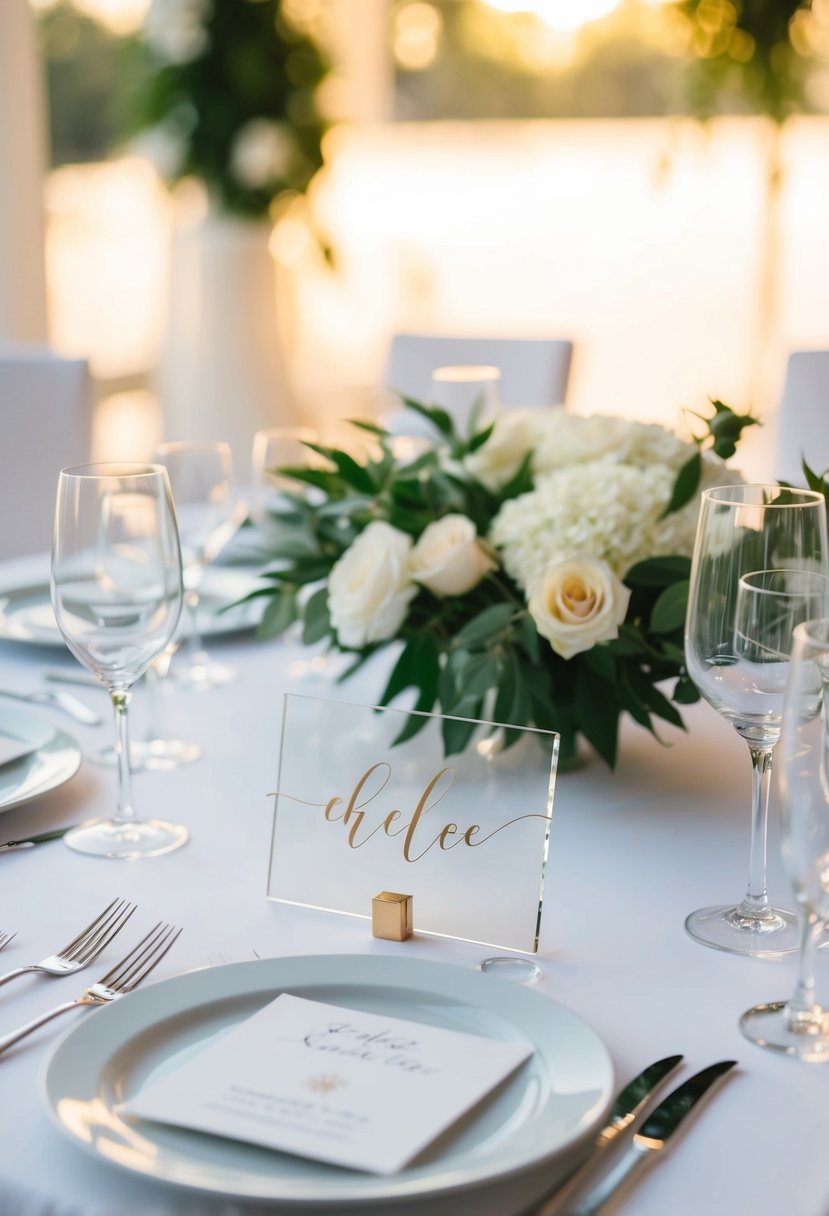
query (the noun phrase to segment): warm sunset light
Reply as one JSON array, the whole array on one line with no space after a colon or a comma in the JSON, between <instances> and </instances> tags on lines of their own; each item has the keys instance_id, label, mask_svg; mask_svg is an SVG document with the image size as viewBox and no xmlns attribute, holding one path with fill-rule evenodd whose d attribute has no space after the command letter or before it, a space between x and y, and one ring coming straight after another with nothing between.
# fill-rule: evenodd
<instances>
[{"instance_id":1,"label":"warm sunset light","mask_svg":"<svg viewBox=\"0 0 829 1216\"><path fill-rule=\"evenodd\" d=\"M569 31L577 29L584 25L607 15L619 6L619 0L484 0L490 7L509 13L532 13L556 30Z\"/></svg>"}]
</instances>

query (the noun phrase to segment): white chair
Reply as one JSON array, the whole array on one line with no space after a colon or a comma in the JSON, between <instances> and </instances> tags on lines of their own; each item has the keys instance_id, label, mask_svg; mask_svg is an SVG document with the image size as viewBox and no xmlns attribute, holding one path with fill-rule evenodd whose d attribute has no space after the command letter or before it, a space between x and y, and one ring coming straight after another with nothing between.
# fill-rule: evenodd
<instances>
[{"instance_id":1,"label":"white chair","mask_svg":"<svg viewBox=\"0 0 829 1216\"><path fill-rule=\"evenodd\" d=\"M503 408L540 407L562 404L565 399L572 354L572 343L564 340L455 337L405 333L393 336L384 376L384 387L428 405L431 389L432 374L436 368L454 365L490 365L501 369L500 395Z\"/></svg>"},{"instance_id":2,"label":"white chair","mask_svg":"<svg viewBox=\"0 0 829 1216\"><path fill-rule=\"evenodd\" d=\"M90 454L92 402L86 362L60 358L44 348L0 345L0 559L50 550L58 473L62 467L87 462Z\"/></svg>"},{"instance_id":3,"label":"white chair","mask_svg":"<svg viewBox=\"0 0 829 1216\"><path fill-rule=\"evenodd\" d=\"M806 485L801 462L804 457L811 468L820 474L829 468L829 350L795 352L789 358L783 395L777 414L775 429L775 476L798 485Z\"/></svg>"}]
</instances>

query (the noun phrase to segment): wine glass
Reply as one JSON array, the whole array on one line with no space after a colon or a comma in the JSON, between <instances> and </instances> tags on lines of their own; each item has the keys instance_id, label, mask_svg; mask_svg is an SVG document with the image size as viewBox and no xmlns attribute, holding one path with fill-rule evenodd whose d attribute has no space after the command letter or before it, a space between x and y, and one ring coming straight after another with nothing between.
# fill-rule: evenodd
<instances>
[{"instance_id":1,"label":"wine glass","mask_svg":"<svg viewBox=\"0 0 829 1216\"><path fill-rule=\"evenodd\" d=\"M491 424L501 409L500 390L501 371L497 367L485 365L453 365L435 369L432 376L430 403L447 411L452 418L457 432L461 435L466 436Z\"/></svg>"},{"instance_id":2,"label":"wine glass","mask_svg":"<svg viewBox=\"0 0 829 1216\"><path fill-rule=\"evenodd\" d=\"M822 595L823 584L809 586L805 574L829 576L829 555L825 502L821 494L771 485L748 485L710 489L703 493L691 573L685 634L685 654L688 673L702 695L746 740L752 760L753 782L749 873L746 893L739 905L707 907L691 914L685 922L688 933L700 943L728 952L771 958L797 948L793 914L770 905L766 888L766 846L769 790L773 750L780 734L781 704L778 658L768 666L776 692L755 679L763 652L744 637L763 622L760 644L787 650L780 638L808 613L809 596ZM788 592L744 582L741 595L740 580L744 575L785 569ZM776 596L776 606L772 612L766 603ZM794 571L804 577L800 584L794 581ZM739 597L741 621L736 620Z\"/></svg>"},{"instance_id":3,"label":"wine glass","mask_svg":"<svg viewBox=\"0 0 829 1216\"><path fill-rule=\"evenodd\" d=\"M173 668L172 678L193 688L204 690L234 681L237 670L231 665L213 660L208 656L201 637L198 619L201 586L206 566L218 555L237 528L237 506L231 452L228 443L218 441L202 443L171 442L160 445L156 450L155 459L168 470L181 543L185 593L184 602L189 614L187 637L188 657L185 664Z\"/></svg>"},{"instance_id":4,"label":"wine glass","mask_svg":"<svg viewBox=\"0 0 829 1216\"><path fill-rule=\"evenodd\" d=\"M312 451L305 445L318 442L317 433L309 427L297 426L287 426L256 431L252 448L253 501L251 515L253 522L261 527L267 524L269 508L282 506L284 492L299 489L299 483L278 472L281 467L304 467L311 463Z\"/></svg>"},{"instance_id":5,"label":"wine glass","mask_svg":"<svg viewBox=\"0 0 829 1216\"><path fill-rule=\"evenodd\" d=\"M115 818L83 823L63 837L71 849L97 856L132 859L169 852L185 843L189 832L180 824L138 819L132 803L127 714L131 687L173 638L180 616L183 597L181 555L167 473L156 465L98 464L65 469L59 475L52 557L51 592L56 621L70 650L109 690L115 714L118 773L118 800Z\"/></svg>"},{"instance_id":6,"label":"wine glass","mask_svg":"<svg viewBox=\"0 0 829 1216\"><path fill-rule=\"evenodd\" d=\"M784 709L781 745L781 826L783 857L793 887L799 913L800 937L800 958L797 984L790 1000L759 1004L743 1014L739 1025L743 1034L758 1045L797 1057L809 1063L829 1062L829 1013L816 1003L813 962L816 946L829 918L829 618L799 624L795 630Z\"/></svg>"}]
</instances>

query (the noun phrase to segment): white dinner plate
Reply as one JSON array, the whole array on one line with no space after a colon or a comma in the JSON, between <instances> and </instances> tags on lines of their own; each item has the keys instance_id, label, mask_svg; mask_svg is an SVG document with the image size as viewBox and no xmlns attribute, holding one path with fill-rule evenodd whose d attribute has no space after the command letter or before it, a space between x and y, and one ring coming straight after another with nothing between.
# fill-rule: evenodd
<instances>
[{"instance_id":1,"label":"white dinner plate","mask_svg":"<svg viewBox=\"0 0 829 1216\"><path fill-rule=\"evenodd\" d=\"M265 604L264 598L259 598L226 611L220 611L254 590L265 585L262 580L245 571L221 567L208 567L199 594L198 625L202 637L210 637L255 628L261 618ZM65 643L55 621L48 583L36 583L0 591L0 639L9 639L42 645L63 647ZM182 618L186 634L187 612L185 608Z\"/></svg>"},{"instance_id":2,"label":"white dinner plate","mask_svg":"<svg viewBox=\"0 0 829 1216\"><path fill-rule=\"evenodd\" d=\"M452 1198L472 1188L477 1192L569 1153L598 1125L610 1101L614 1073L607 1050L595 1032L576 1015L535 991L456 966L388 956L316 956L258 960L193 972L143 988L103 1010L88 1014L57 1046L43 1073L42 1086L48 1111L62 1132L94 1157L140 1175L225 1197L265 1199L280 1210L394 1208L396 1204L438 1199L442 1213L456 1210ZM483 1104L406 1169L392 1177L370 1175L159 1123L122 1119L115 1108L282 992L507 1041L531 1042L534 1055Z\"/></svg>"},{"instance_id":3,"label":"white dinner plate","mask_svg":"<svg viewBox=\"0 0 829 1216\"><path fill-rule=\"evenodd\" d=\"M81 749L73 739L46 720L23 710L0 704L0 734L33 748L28 754L13 762L0 766L0 813L12 809L63 784L77 772L82 758Z\"/></svg>"}]
</instances>

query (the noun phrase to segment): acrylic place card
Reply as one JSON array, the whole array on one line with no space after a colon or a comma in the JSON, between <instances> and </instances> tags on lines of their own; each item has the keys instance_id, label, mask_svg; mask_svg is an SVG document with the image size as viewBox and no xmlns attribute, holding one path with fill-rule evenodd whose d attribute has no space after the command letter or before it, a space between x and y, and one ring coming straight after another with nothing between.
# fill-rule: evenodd
<instances>
[{"instance_id":1,"label":"acrylic place card","mask_svg":"<svg viewBox=\"0 0 829 1216\"><path fill-rule=\"evenodd\" d=\"M285 699L267 895L280 902L368 918L379 891L412 895L414 932L462 939L482 945L530 953L537 951L552 814L559 735L534 728L504 728L497 724L288 694Z\"/></svg>"},{"instance_id":2,"label":"acrylic place card","mask_svg":"<svg viewBox=\"0 0 829 1216\"><path fill-rule=\"evenodd\" d=\"M119 1113L211 1133L343 1166L384 1175L397 1172L508 1077L533 1053L528 1042L507 1042L308 1000L285 993L168 1075L151 1084L119 1108Z\"/></svg>"}]
</instances>

